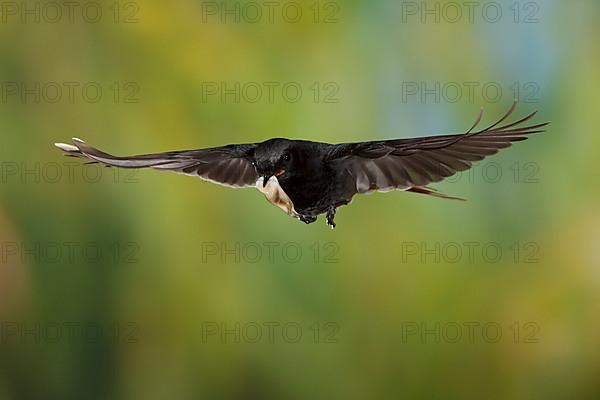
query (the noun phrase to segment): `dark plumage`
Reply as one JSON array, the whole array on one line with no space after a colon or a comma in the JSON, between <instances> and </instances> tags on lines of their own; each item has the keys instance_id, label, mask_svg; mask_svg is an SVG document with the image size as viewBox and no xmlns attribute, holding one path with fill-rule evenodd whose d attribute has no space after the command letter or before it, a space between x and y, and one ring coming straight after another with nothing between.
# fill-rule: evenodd
<instances>
[{"instance_id":1,"label":"dark plumage","mask_svg":"<svg viewBox=\"0 0 600 400\"><path fill-rule=\"evenodd\" d=\"M515 110L515 102L508 112L494 124L482 130L474 131L483 116L482 111L467 133L416 138L335 144L277 138L254 144L237 144L213 148L123 157L116 157L98 150L75 138L72 145L59 143L55 145L72 156L86 158L105 165L123 168L150 168L180 172L234 188L255 187L265 194L269 201L305 223L313 223L319 214L327 213L327 224L335 228L334 217L337 208L350 202L354 194L398 189L445 198L458 199L434 191L426 186L471 167L472 163L493 154L515 142L527 139L527 135L540 132L548 122L522 126L537 113L534 112L519 120L501 125Z\"/></svg>"}]
</instances>

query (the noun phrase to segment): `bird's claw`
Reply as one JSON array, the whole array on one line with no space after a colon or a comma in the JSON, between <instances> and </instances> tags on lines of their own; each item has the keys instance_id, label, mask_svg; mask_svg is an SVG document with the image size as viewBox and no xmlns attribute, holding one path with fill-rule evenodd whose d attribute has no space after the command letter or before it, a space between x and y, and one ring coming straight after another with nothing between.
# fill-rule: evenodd
<instances>
[{"instance_id":1,"label":"bird's claw","mask_svg":"<svg viewBox=\"0 0 600 400\"><path fill-rule=\"evenodd\" d=\"M308 224L312 223L316 221L317 217L313 216L305 215L301 215L297 218L299 218L299 220L307 224Z\"/></svg>"},{"instance_id":2,"label":"bird's claw","mask_svg":"<svg viewBox=\"0 0 600 400\"><path fill-rule=\"evenodd\" d=\"M331 229L334 229L336 226L334 219L336 211L337 210L333 207L330 207L327 212L326 219L326 221L327 225L331 227Z\"/></svg>"}]
</instances>

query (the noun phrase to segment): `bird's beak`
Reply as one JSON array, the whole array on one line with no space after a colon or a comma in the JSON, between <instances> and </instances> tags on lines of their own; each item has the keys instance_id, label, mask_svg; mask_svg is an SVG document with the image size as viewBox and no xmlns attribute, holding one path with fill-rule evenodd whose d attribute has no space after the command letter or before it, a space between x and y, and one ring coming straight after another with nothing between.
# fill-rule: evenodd
<instances>
[{"instance_id":1,"label":"bird's beak","mask_svg":"<svg viewBox=\"0 0 600 400\"><path fill-rule=\"evenodd\" d=\"M266 187L267 183L271 177L273 175L264 175L263 178L263 188Z\"/></svg>"},{"instance_id":2,"label":"bird's beak","mask_svg":"<svg viewBox=\"0 0 600 400\"><path fill-rule=\"evenodd\" d=\"M278 177L284 174L285 172L286 171L282 168L281 168L277 170L274 175L277 177Z\"/></svg>"},{"instance_id":3,"label":"bird's beak","mask_svg":"<svg viewBox=\"0 0 600 400\"><path fill-rule=\"evenodd\" d=\"M263 187L265 187L270 178L274 176L277 177L278 177L284 174L286 170L282 169L277 169L273 174L269 175L264 175L263 178Z\"/></svg>"}]
</instances>

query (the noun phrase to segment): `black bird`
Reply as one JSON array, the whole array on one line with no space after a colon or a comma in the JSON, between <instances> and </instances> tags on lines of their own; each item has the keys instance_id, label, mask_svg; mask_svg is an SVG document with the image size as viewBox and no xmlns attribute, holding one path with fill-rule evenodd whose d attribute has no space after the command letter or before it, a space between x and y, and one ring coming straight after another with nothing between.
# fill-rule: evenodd
<instances>
[{"instance_id":1,"label":"black bird","mask_svg":"<svg viewBox=\"0 0 600 400\"><path fill-rule=\"evenodd\" d=\"M379 191L404 190L443 198L465 200L439 193L425 185L440 181L460 171L469 169L474 161L480 160L515 142L527 139L527 135L540 132L548 122L522 126L536 114L536 111L519 120L501 125L515 110L516 101L504 116L487 128L474 132L483 115L483 109L472 126L466 133L416 138L335 144L277 138L254 144L235 144L212 148L123 157L110 155L88 145L80 139L73 138L73 145L60 143L54 144L72 156L91 159L93 163L100 163L106 166L125 168L151 168L176 172L199 177L212 182L236 188L255 187L265 195L268 200L288 214L308 224L314 222L319 214L326 213L327 224L333 228L336 209L349 203L355 194Z\"/></svg>"}]
</instances>

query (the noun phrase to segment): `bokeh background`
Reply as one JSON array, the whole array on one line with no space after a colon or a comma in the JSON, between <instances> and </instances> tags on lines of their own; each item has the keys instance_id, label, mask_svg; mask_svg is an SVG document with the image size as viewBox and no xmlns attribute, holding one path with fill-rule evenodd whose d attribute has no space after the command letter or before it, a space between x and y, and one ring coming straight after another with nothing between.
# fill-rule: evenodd
<instances>
[{"instance_id":1,"label":"bokeh background","mask_svg":"<svg viewBox=\"0 0 600 400\"><path fill-rule=\"evenodd\" d=\"M276 3L271 23L265 3L238 2L240 22L236 22L236 2L77 2L71 18L63 2L2 2L0 30L0 116L2 179L0 194L0 399L327 398L420 398L527 399L598 398L600 366L600 251L599 162L600 90L600 2L590 1L477 2L471 19L463 2L307 2ZM358 141L464 131L484 106L488 123L502 114L517 97L519 115L538 109L537 121L552 120L550 130L481 163L473 172L434 186L444 192L469 198L466 204L399 192L362 196L338 212L336 231L328 229L322 219L308 226L284 215L254 190L235 191L185 176L144 170L133 176L72 164L51 144L77 136L101 148L122 155L260 141L276 136L333 142ZM224 82L230 89L240 82L240 101L206 92ZM273 101L265 91L255 103L252 83L276 82ZM280 89L287 84L302 88L302 96L294 103ZM295 24L282 16L284 5L289 20L300 7L303 16ZM255 23L257 4L264 13ZM235 11L221 18L224 6Z\"/></svg>"}]
</instances>

